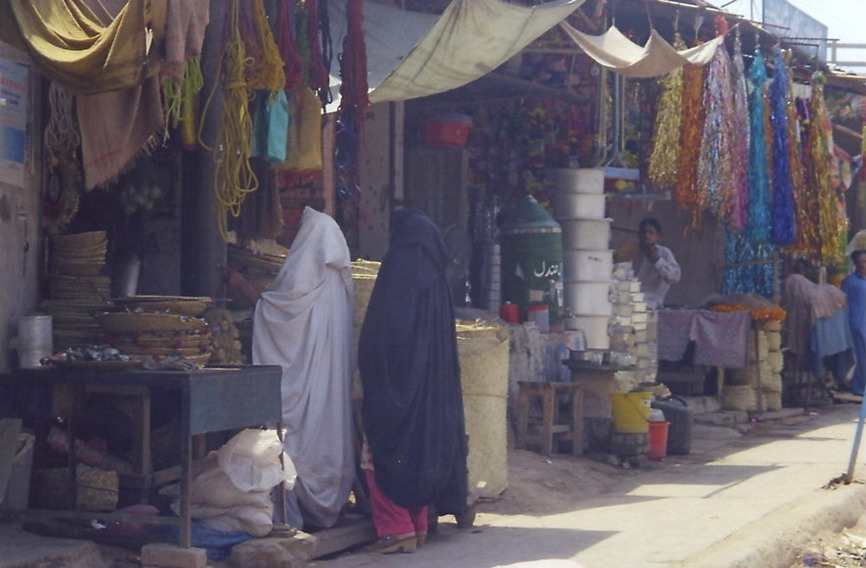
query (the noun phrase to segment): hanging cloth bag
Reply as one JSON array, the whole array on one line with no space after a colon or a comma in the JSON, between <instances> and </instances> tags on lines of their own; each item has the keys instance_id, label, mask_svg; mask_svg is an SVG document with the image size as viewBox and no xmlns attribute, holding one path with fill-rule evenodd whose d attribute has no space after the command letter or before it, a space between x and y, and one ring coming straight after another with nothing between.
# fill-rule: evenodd
<instances>
[{"instance_id":1,"label":"hanging cloth bag","mask_svg":"<svg viewBox=\"0 0 866 568\"><path fill-rule=\"evenodd\" d=\"M287 157L287 146L290 121L289 104L285 91L281 90L274 92L268 93L266 97L261 97L255 104L254 134L252 142L251 156L261 157L271 163L277 163L284 162Z\"/></svg>"}]
</instances>

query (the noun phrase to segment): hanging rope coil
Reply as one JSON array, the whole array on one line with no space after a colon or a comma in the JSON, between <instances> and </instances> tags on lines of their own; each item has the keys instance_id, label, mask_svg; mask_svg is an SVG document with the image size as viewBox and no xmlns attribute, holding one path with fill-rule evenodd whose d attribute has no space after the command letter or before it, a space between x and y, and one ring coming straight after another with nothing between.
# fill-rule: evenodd
<instances>
[{"instance_id":1,"label":"hanging rope coil","mask_svg":"<svg viewBox=\"0 0 866 568\"><path fill-rule=\"evenodd\" d=\"M228 32L222 56L223 83L223 101L222 124L216 147L216 164L214 172L215 207L219 231L225 241L229 240L227 221L229 214L236 217L240 214L240 207L246 195L258 189L258 181L250 163L250 154L252 135L252 118L249 111L250 91L245 78L246 60L243 42L239 25L239 0L231 0L227 5L227 20Z\"/></svg>"}]
</instances>

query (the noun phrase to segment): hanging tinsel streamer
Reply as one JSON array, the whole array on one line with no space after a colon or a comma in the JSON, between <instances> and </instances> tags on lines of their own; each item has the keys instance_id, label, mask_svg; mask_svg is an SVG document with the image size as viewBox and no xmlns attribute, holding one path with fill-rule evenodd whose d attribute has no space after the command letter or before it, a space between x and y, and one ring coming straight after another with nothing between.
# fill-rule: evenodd
<instances>
[{"instance_id":1,"label":"hanging tinsel streamer","mask_svg":"<svg viewBox=\"0 0 866 568\"><path fill-rule=\"evenodd\" d=\"M735 32L734 49L731 66L731 84L733 92L733 122L731 134L732 168L732 175L734 186L734 197L729 227L737 232L746 228L748 221L748 201L749 195L748 172L750 128L748 105L748 92L739 31L739 26Z\"/></svg>"},{"instance_id":2,"label":"hanging tinsel streamer","mask_svg":"<svg viewBox=\"0 0 866 568\"><path fill-rule=\"evenodd\" d=\"M861 173L862 179L866 180L866 96L863 99L863 109L862 113L863 119L863 125L861 133Z\"/></svg>"},{"instance_id":3,"label":"hanging tinsel streamer","mask_svg":"<svg viewBox=\"0 0 866 568\"><path fill-rule=\"evenodd\" d=\"M804 162L802 152L802 139L800 131L800 122L795 100L792 73L787 73L787 79L788 87L785 107L787 118L789 166L791 177L791 182L795 212L795 239L793 244L785 251L789 254L796 254L810 261L815 261L815 255L806 242L817 242L817 226L815 222L817 216L809 212L817 210L817 202L811 207L810 189L805 182L804 173ZM786 66L790 69L791 51L784 53Z\"/></svg>"},{"instance_id":4,"label":"hanging tinsel streamer","mask_svg":"<svg viewBox=\"0 0 866 568\"><path fill-rule=\"evenodd\" d=\"M825 263L831 263L841 258L840 249L840 227L838 208L838 198L832 185L830 169L830 121L823 94L824 75L817 74L813 76L812 94L810 102L809 149L811 161L810 183L818 189L819 213L820 223L819 228L821 260Z\"/></svg>"},{"instance_id":5,"label":"hanging tinsel streamer","mask_svg":"<svg viewBox=\"0 0 866 568\"><path fill-rule=\"evenodd\" d=\"M733 171L733 92L731 88L730 58L725 48L721 46L715 53L706 74L703 92L703 108L705 112L697 174L697 187L702 196L701 201L703 208L723 220L727 220L732 209L735 190ZM717 22L717 33L724 34L728 31L726 21L721 16Z\"/></svg>"},{"instance_id":6,"label":"hanging tinsel streamer","mask_svg":"<svg viewBox=\"0 0 866 568\"><path fill-rule=\"evenodd\" d=\"M681 122L683 87L683 72L681 67L665 75L660 81L662 92L660 96L656 112L653 138L654 144L649 160L649 177L654 186L660 190L672 190L676 185L677 179L681 129ZM681 36L678 32L675 37L674 47L679 51L686 48Z\"/></svg>"},{"instance_id":7,"label":"hanging tinsel streamer","mask_svg":"<svg viewBox=\"0 0 866 568\"><path fill-rule=\"evenodd\" d=\"M750 119L749 172L749 215L747 227L747 237L755 243L765 242L768 237L768 228L770 220L769 209L768 165L767 160L765 136L764 99L763 94L767 76L764 60L759 48L755 52L755 56L750 69L750 79L752 87L750 95L749 113Z\"/></svg>"},{"instance_id":8,"label":"hanging tinsel streamer","mask_svg":"<svg viewBox=\"0 0 866 568\"><path fill-rule=\"evenodd\" d=\"M727 267L725 270L722 289L722 294L750 294L755 293L768 297L772 297L775 289L775 263L777 250L774 245L767 243L755 243L748 238L745 232L726 231L726 247L725 262Z\"/></svg>"},{"instance_id":9,"label":"hanging tinsel streamer","mask_svg":"<svg viewBox=\"0 0 866 568\"><path fill-rule=\"evenodd\" d=\"M341 98L336 120L335 151L336 182L339 195L345 199L352 200L359 191L359 147L364 111L371 105L368 96L366 49L364 41L363 28L363 0L349 0L347 7L347 30L340 59L341 79Z\"/></svg>"},{"instance_id":10,"label":"hanging tinsel streamer","mask_svg":"<svg viewBox=\"0 0 866 568\"><path fill-rule=\"evenodd\" d=\"M790 162L789 132L788 123L788 72L781 48L776 48L775 59L775 74L770 89L771 120L773 135L773 179L772 214L770 240L777 245L789 245L795 242L796 234L794 198Z\"/></svg>"},{"instance_id":11,"label":"hanging tinsel streamer","mask_svg":"<svg viewBox=\"0 0 866 568\"><path fill-rule=\"evenodd\" d=\"M702 91L704 79L704 71L703 67L688 64L683 67L683 100L682 105L680 146L677 183L674 192L674 198L679 207L690 214L692 227L696 227L699 223L702 206L701 196L696 187L697 175L697 170L704 119L704 115L702 107Z\"/></svg>"},{"instance_id":12,"label":"hanging tinsel streamer","mask_svg":"<svg viewBox=\"0 0 866 568\"><path fill-rule=\"evenodd\" d=\"M799 180L794 176L794 185L796 193L797 213L797 240L794 246L788 250L789 254L796 254L806 259L813 264L819 264L821 255L820 220L820 205L818 188L812 184L812 161L810 149L809 132L811 118L808 99L796 98L790 112L796 117L796 122L790 125L799 138L799 146L792 149L796 156L796 160L792 158L792 164L799 163L799 167L792 171L799 173Z\"/></svg>"}]
</instances>

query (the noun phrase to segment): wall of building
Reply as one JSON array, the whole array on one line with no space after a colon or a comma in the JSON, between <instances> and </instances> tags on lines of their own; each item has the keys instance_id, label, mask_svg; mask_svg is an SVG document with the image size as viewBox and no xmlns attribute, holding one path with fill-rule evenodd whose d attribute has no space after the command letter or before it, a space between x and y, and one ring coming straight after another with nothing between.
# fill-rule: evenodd
<instances>
[{"instance_id":1,"label":"wall of building","mask_svg":"<svg viewBox=\"0 0 866 568\"><path fill-rule=\"evenodd\" d=\"M720 293L724 272L724 228L706 215L698 228L690 228L690 218L671 200L640 201L636 200L613 199L608 202L607 215L613 219L611 245L615 250L626 242L637 240L637 226L642 218L649 216L657 218L662 226L663 234L660 243L671 249L682 269L682 280L672 287L666 298L666 304L693 307L699 306L710 294Z\"/></svg>"},{"instance_id":2,"label":"wall of building","mask_svg":"<svg viewBox=\"0 0 866 568\"><path fill-rule=\"evenodd\" d=\"M31 72L29 76L29 94L26 101L27 133L25 152L25 179L23 187L11 184L0 175L0 371L7 371L14 366L16 353L8 348L10 339L16 335L19 318L35 312L39 297L41 261L45 244L41 239L41 204L40 200L41 168L39 137L32 134L41 132L38 98L35 94L39 92L37 75ZM0 58L27 64L26 56L0 42Z\"/></svg>"}]
</instances>

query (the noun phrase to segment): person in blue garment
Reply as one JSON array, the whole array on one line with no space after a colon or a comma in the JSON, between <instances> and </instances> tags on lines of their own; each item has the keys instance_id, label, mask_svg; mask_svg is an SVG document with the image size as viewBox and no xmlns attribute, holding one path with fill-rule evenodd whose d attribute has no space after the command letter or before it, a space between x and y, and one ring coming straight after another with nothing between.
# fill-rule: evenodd
<instances>
[{"instance_id":1,"label":"person in blue garment","mask_svg":"<svg viewBox=\"0 0 866 568\"><path fill-rule=\"evenodd\" d=\"M852 252L850 256L855 271L844 278L841 287L847 296L849 319L856 363L853 377L851 381L851 393L862 396L866 385L866 250L860 249Z\"/></svg>"}]
</instances>

